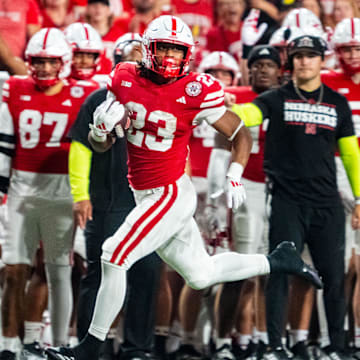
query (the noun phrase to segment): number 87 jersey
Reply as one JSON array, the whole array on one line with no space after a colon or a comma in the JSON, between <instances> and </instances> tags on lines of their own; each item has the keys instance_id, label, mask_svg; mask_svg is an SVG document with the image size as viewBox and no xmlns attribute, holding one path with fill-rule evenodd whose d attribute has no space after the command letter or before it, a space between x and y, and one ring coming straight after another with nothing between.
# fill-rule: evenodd
<instances>
[{"instance_id":1,"label":"number 87 jersey","mask_svg":"<svg viewBox=\"0 0 360 360\"><path fill-rule=\"evenodd\" d=\"M133 188L139 190L149 189L166 185L175 182L184 172L188 151L188 145L192 130L197 125L206 120L210 125L216 122L226 111L224 104L224 92L220 83L210 75L204 74L191 73L170 84L157 85L150 80L140 75L138 68L133 64L123 63L118 65L112 74L108 87L114 94L119 102L125 105L130 114L131 125L127 133L129 160L129 180Z\"/></svg>"},{"instance_id":2,"label":"number 87 jersey","mask_svg":"<svg viewBox=\"0 0 360 360\"><path fill-rule=\"evenodd\" d=\"M1 190L7 190L8 179L11 167L15 170L36 174L68 174L68 153L70 144L67 134L76 117L81 105L89 94L98 87L86 81L78 82L63 80L64 86L58 94L49 96L38 90L32 77L23 77L13 76L3 85L3 101L1 105L0 126L0 163L2 163L0 177Z\"/></svg>"}]
</instances>

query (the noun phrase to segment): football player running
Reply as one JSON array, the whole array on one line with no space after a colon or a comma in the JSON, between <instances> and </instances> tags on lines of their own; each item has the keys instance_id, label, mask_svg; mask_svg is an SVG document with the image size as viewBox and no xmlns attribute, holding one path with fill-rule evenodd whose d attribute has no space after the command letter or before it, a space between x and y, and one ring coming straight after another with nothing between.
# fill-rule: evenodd
<instances>
[{"instance_id":1,"label":"football player running","mask_svg":"<svg viewBox=\"0 0 360 360\"><path fill-rule=\"evenodd\" d=\"M103 246L102 263L102 281L97 297L93 318L87 335L77 347L47 348L48 359L96 359L100 345L104 340L114 319L122 307L126 291L126 271L139 259L155 250L161 258L183 276L189 286L200 289L222 282L238 280L272 272L289 272L298 274L310 280L318 287L322 286L321 281L313 270L303 263L293 244L285 242L270 255L243 255L231 252L212 256L207 254L197 225L193 218L196 205L196 194L189 178L184 172L187 155L187 148L193 127L205 120L232 142L233 158L227 174L229 206L239 207L244 198L244 189L241 182L241 177L250 153L252 142L250 134L238 117L224 107L224 92L219 82L208 74L188 73L189 63L194 47L191 31L183 21L173 16L161 16L150 23L143 37L145 58L142 66L125 63L117 66L111 77L109 85L108 99L100 105L94 115L94 123L88 137L95 150L104 152L112 146L111 130L129 113L131 122L127 135L129 154L129 181L133 189L137 204L114 235L106 240Z\"/></svg>"},{"instance_id":2,"label":"football player running","mask_svg":"<svg viewBox=\"0 0 360 360\"><path fill-rule=\"evenodd\" d=\"M1 196L8 191L8 205L9 213L8 236L3 247L3 260L6 264L4 293L2 302L4 349L0 356L1 359L14 359L23 318L25 284L40 240L42 240L44 251L46 272L49 284L54 344L63 344L67 342L68 325L72 308L71 281L71 257L73 224L72 215L72 202L69 185L67 163L69 143L66 139L66 135L77 114L81 104L94 87L69 83L64 79L70 74L71 50L62 32L52 28L45 28L34 35L29 42L25 54L29 63L31 75L26 77L12 77L4 84L0 118L2 146L0 150L1 164L0 184Z\"/></svg>"}]
</instances>

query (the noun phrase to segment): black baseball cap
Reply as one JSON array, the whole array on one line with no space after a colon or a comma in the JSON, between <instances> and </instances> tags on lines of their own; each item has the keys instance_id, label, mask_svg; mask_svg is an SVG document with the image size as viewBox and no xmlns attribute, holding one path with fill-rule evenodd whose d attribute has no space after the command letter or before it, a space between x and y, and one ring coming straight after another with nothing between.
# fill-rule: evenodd
<instances>
[{"instance_id":1,"label":"black baseball cap","mask_svg":"<svg viewBox=\"0 0 360 360\"><path fill-rule=\"evenodd\" d=\"M322 37L307 35L302 35L292 40L288 45L287 49L289 58L290 57L302 50L307 50L317 54L324 58L325 51L327 50L327 45L324 39L320 38Z\"/></svg>"},{"instance_id":2,"label":"black baseball cap","mask_svg":"<svg viewBox=\"0 0 360 360\"><path fill-rule=\"evenodd\" d=\"M248 59L248 68L250 69L253 64L258 60L263 59L269 59L276 63L276 64L280 69L281 65L281 62L279 53L277 49L269 45L258 45L253 48L249 54Z\"/></svg>"},{"instance_id":3,"label":"black baseball cap","mask_svg":"<svg viewBox=\"0 0 360 360\"><path fill-rule=\"evenodd\" d=\"M103 3L105 5L110 6L109 0L88 0L88 4L99 3Z\"/></svg>"}]
</instances>

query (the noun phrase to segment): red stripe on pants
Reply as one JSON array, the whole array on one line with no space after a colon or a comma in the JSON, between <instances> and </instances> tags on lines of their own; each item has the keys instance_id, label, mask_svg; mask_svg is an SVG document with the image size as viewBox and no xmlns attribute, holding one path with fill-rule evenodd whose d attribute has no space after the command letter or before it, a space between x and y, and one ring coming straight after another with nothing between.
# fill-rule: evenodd
<instances>
[{"instance_id":1,"label":"red stripe on pants","mask_svg":"<svg viewBox=\"0 0 360 360\"><path fill-rule=\"evenodd\" d=\"M165 199L169 192L169 186L166 186L163 194L160 199L147 210L134 224L128 233L115 250L113 256L112 256L110 261L111 263L115 263L115 261L122 249L133 235L136 231L141 225L162 203Z\"/></svg>"},{"instance_id":2,"label":"red stripe on pants","mask_svg":"<svg viewBox=\"0 0 360 360\"><path fill-rule=\"evenodd\" d=\"M122 265L128 255L141 241L153 228L161 219L166 213L168 211L175 201L177 197L178 191L176 183L173 184L174 190L174 191L169 201L166 205L163 210L162 210L153 218L149 224L147 224L137 237L126 250L119 260L118 265Z\"/></svg>"}]
</instances>

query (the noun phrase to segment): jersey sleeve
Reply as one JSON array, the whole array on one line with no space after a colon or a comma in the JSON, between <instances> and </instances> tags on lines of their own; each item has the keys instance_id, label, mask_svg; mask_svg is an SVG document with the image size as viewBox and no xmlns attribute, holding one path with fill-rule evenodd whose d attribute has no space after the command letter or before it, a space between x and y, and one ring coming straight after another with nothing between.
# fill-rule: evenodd
<instances>
[{"instance_id":1,"label":"jersey sleeve","mask_svg":"<svg viewBox=\"0 0 360 360\"><path fill-rule=\"evenodd\" d=\"M339 120L339 124L336 135L337 139L354 135L355 134L354 129L354 125L352 119L352 113L348 103L345 97L341 96L342 100L338 102L337 110L338 112Z\"/></svg>"},{"instance_id":2,"label":"jersey sleeve","mask_svg":"<svg viewBox=\"0 0 360 360\"><path fill-rule=\"evenodd\" d=\"M0 107L0 191L7 194L9 183L11 164L11 159L14 154L15 150L15 139L13 119L9 109L10 81L8 80L3 86L3 102Z\"/></svg>"},{"instance_id":3,"label":"jersey sleeve","mask_svg":"<svg viewBox=\"0 0 360 360\"><path fill-rule=\"evenodd\" d=\"M196 115L193 121L194 125L198 125L205 120L208 124L212 125L223 116L226 111L224 100L224 91L223 87L218 80L209 74L201 74L196 77L196 81L200 83L202 87L202 92L196 100L195 104L200 110Z\"/></svg>"}]
</instances>

